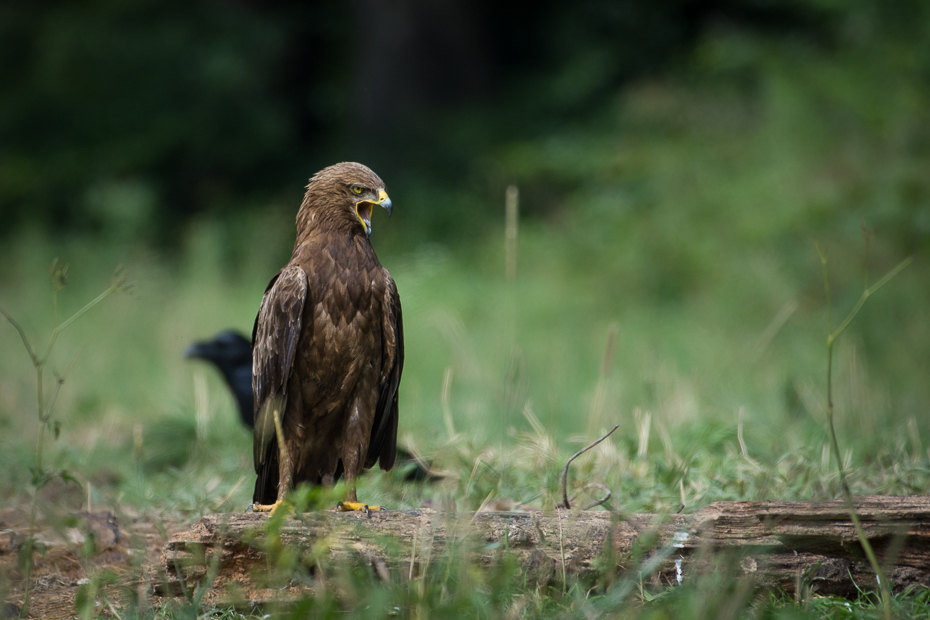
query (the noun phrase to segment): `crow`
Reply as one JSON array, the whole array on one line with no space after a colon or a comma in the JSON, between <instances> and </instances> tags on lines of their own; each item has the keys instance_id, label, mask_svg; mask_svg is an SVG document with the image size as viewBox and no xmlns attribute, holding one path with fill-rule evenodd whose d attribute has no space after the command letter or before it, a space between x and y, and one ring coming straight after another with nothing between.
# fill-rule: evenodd
<instances>
[{"instance_id":1,"label":"crow","mask_svg":"<svg viewBox=\"0 0 930 620\"><path fill-rule=\"evenodd\" d=\"M194 343L185 349L183 357L201 359L212 363L218 368L237 402L242 423L250 429L254 427L252 380L252 348L250 340L235 330L225 330L216 335L213 339Z\"/></svg>"}]
</instances>

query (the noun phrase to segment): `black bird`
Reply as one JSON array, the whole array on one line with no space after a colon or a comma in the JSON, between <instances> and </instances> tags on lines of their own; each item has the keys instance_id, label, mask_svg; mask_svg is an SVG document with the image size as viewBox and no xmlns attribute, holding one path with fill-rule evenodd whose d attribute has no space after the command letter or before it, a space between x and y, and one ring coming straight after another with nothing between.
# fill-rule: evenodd
<instances>
[{"instance_id":1,"label":"black bird","mask_svg":"<svg viewBox=\"0 0 930 620\"><path fill-rule=\"evenodd\" d=\"M242 423L252 430L254 426L252 379L252 350L251 341L235 330L224 330L210 340L195 342L184 350L184 358L202 359L212 363L218 368L237 402ZM429 471L429 466L422 463L401 447L397 448L400 467L410 467L405 476L405 480L435 480L442 477Z\"/></svg>"},{"instance_id":2,"label":"black bird","mask_svg":"<svg viewBox=\"0 0 930 620\"><path fill-rule=\"evenodd\" d=\"M212 340L196 342L188 347L184 352L184 357L201 359L211 362L218 368L234 396L237 402L242 423L251 429L254 425L252 381L252 349L250 341L237 331L228 330L218 333Z\"/></svg>"}]
</instances>

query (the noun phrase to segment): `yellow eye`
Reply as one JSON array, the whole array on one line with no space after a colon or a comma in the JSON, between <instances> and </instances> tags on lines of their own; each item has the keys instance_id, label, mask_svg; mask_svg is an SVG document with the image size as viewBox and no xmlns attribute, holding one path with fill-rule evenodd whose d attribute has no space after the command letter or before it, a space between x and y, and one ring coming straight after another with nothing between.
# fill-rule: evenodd
<instances>
[{"instance_id":1,"label":"yellow eye","mask_svg":"<svg viewBox=\"0 0 930 620\"><path fill-rule=\"evenodd\" d=\"M352 191L356 194L360 194L363 193L363 188L360 186L356 185L352 187Z\"/></svg>"}]
</instances>

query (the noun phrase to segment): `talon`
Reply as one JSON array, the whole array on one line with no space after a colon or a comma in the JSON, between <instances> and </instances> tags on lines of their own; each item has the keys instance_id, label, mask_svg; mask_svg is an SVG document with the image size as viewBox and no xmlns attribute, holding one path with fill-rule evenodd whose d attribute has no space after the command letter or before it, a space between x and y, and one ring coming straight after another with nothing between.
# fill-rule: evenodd
<instances>
[{"instance_id":1,"label":"talon","mask_svg":"<svg viewBox=\"0 0 930 620\"><path fill-rule=\"evenodd\" d=\"M336 505L336 510L342 512L354 511L365 512L370 518L370 512L384 510L383 506L375 505L369 505L364 503L358 502L341 501Z\"/></svg>"},{"instance_id":2,"label":"talon","mask_svg":"<svg viewBox=\"0 0 930 620\"><path fill-rule=\"evenodd\" d=\"M257 502L252 505L253 512L270 512L269 517L275 516L280 511L284 511L285 515L289 514L293 511L293 507L281 500L277 500L274 504L268 505L264 505Z\"/></svg>"}]
</instances>

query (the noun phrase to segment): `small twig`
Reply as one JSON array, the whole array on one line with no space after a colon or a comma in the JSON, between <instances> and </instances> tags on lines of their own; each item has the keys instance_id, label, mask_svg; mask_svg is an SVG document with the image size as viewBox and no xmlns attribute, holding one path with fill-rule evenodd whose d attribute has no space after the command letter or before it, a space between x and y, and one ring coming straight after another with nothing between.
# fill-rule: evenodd
<instances>
[{"instance_id":1,"label":"small twig","mask_svg":"<svg viewBox=\"0 0 930 620\"><path fill-rule=\"evenodd\" d=\"M34 366L38 367L40 364L38 359L26 336L24 331L17 321L0 306L0 311L4 316L18 332L31 359Z\"/></svg>"},{"instance_id":2,"label":"small twig","mask_svg":"<svg viewBox=\"0 0 930 620\"><path fill-rule=\"evenodd\" d=\"M41 422L48 422L52 408L56 400L61 387L66 379L78 357L81 353L85 345L82 345L72 359L65 371L58 378L57 376L55 387L49 399L44 412L41 417Z\"/></svg>"},{"instance_id":3,"label":"small twig","mask_svg":"<svg viewBox=\"0 0 930 620\"><path fill-rule=\"evenodd\" d=\"M608 433L577 452L568 459L562 473L561 481L563 502L556 507L570 509L571 505L570 501L567 495L567 478L569 467L572 461L585 452L591 449L606 439L619 428L619 424L613 427ZM608 496L604 501L610 497Z\"/></svg>"},{"instance_id":4,"label":"small twig","mask_svg":"<svg viewBox=\"0 0 930 620\"><path fill-rule=\"evenodd\" d=\"M605 503L611 498L612 493L606 485L597 482L593 482L587 484L580 489L577 490L569 499L570 502L574 501L576 496L583 491L592 488L598 488L605 492L605 495L600 499L585 506L582 510L589 510Z\"/></svg>"},{"instance_id":5,"label":"small twig","mask_svg":"<svg viewBox=\"0 0 930 620\"><path fill-rule=\"evenodd\" d=\"M66 320L56 327L53 332L57 333L62 331L94 306L102 301L111 294L117 291L119 285L111 284L111 286L105 290Z\"/></svg>"},{"instance_id":6,"label":"small twig","mask_svg":"<svg viewBox=\"0 0 930 620\"><path fill-rule=\"evenodd\" d=\"M107 289L66 320L53 329L52 334L45 351L39 363L44 365L48 359L60 333L81 316L108 296L117 290L112 284L111 287Z\"/></svg>"}]
</instances>

